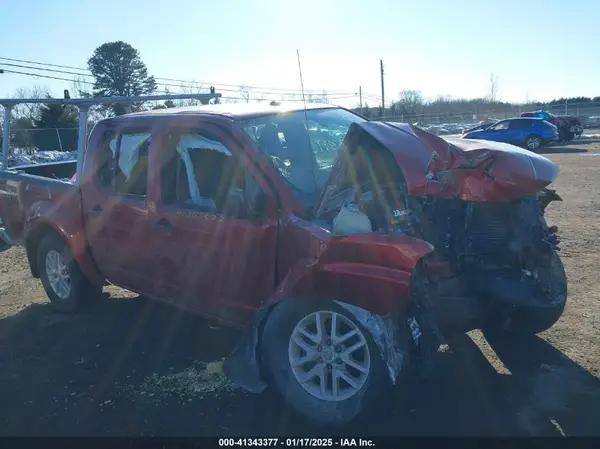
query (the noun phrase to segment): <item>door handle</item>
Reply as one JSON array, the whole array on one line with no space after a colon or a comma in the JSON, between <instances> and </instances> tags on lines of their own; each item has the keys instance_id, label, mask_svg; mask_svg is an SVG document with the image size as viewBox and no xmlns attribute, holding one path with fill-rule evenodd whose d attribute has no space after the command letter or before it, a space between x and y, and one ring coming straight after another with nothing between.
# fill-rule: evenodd
<instances>
[{"instance_id":1,"label":"door handle","mask_svg":"<svg viewBox=\"0 0 600 449\"><path fill-rule=\"evenodd\" d=\"M166 220L162 219L152 224L152 226L155 230L163 232L171 233L173 230L173 225Z\"/></svg>"},{"instance_id":2,"label":"door handle","mask_svg":"<svg viewBox=\"0 0 600 449\"><path fill-rule=\"evenodd\" d=\"M102 214L103 210L101 206L97 204L93 206L89 212L90 215L94 216L98 216Z\"/></svg>"}]
</instances>

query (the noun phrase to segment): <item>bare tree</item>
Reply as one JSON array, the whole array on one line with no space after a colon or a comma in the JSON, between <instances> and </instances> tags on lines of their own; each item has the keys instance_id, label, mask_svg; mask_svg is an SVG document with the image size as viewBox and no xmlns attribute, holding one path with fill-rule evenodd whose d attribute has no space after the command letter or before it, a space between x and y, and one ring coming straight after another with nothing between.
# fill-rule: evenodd
<instances>
[{"instance_id":1,"label":"bare tree","mask_svg":"<svg viewBox=\"0 0 600 449\"><path fill-rule=\"evenodd\" d=\"M176 93L185 94L206 94L210 92L210 88L206 87L203 82L193 82L189 83L180 85L180 91ZM203 104L215 104L220 103L220 99L219 98L215 99L206 100L203 102L197 99L190 99L178 100L174 102L176 107L197 106ZM165 92L170 93L167 87L165 87Z\"/></svg>"},{"instance_id":2,"label":"bare tree","mask_svg":"<svg viewBox=\"0 0 600 449\"><path fill-rule=\"evenodd\" d=\"M252 88L250 86L246 85L241 85L239 89L239 93L243 101L247 103L249 102Z\"/></svg>"},{"instance_id":3,"label":"bare tree","mask_svg":"<svg viewBox=\"0 0 600 449\"><path fill-rule=\"evenodd\" d=\"M287 95L283 95L280 97L280 101L287 102L293 102L295 101L302 100L302 94L289 94Z\"/></svg>"},{"instance_id":4,"label":"bare tree","mask_svg":"<svg viewBox=\"0 0 600 449\"><path fill-rule=\"evenodd\" d=\"M87 81L85 77L81 76L77 76L71 80L71 88L69 92L72 98L91 98L93 95L92 91L93 83ZM99 106L92 106L89 111L88 118L89 124L92 125L100 120L107 118L110 114L108 110Z\"/></svg>"},{"instance_id":5,"label":"bare tree","mask_svg":"<svg viewBox=\"0 0 600 449\"><path fill-rule=\"evenodd\" d=\"M328 93L324 90L320 93L315 93L311 92L306 95L306 101L310 103L322 103L326 104L329 103Z\"/></svg>"},{"instance_id":6,"label":"bare tree","mask_svg":"<svg viewBox=\"0 0 600 449\"><path fill-rule=\"evenodd\" d=\"M196 94L203 93L204 89L202 82L193 82L185 84L181 84L179 89L181 94ZM176 106L178 107L197 106L201 104L199 100L195 99L183 99L175 101ZM166 86L164 90L168 92L168 88Z\"/></svg>"},{"instance_id":7,"label":"bare tree","mask_svg":"<svg viewBox=\"0 0 600 449\"><path fill-rule=\"evenodd\" d=\"M47 86L34 85L32 88L18 88L13 95L13 98L23 98L40 99L50 97L50 92ZM32 121L38 117L41 105L43 104L20 104L13 107L12 112L14 118L23 118Z\"/></svg>"},{"instance_id":8,"label":"bare tree","mask_svg":"<svg viewBox=\"0 0 600 449\"><path fill-rule=\"evenodd\" d=\"M494 74L493 71L490 75L489 87L487 99L490 103L494 103L498 101L499 99L499 94L498 79Z\"/></svg>"},{"instance_id":9,"label":"bare tree","mask_svg":"<svg viewBox=\"0 0 600 449\"><path fill-rule=\"evenodd\" d=\"M425 102L423 97L420 91L416 90L402 90L399 94L399 99L393 105L393 109L395 114L401 114L411 116L415 116L421 113Z\"/></svg>"},{"instance_id":10,"label":"bare tree","mask_svg":"<svg viewBox=\"0 0 600 449\"><path fill-rule=\"evenodd\" d=\"M79 97L84 98L92 96L92 84L87 82L84 76L76 76L71 83L71 91L72 89L71 95L75 97Z\"/></svg>"}]
</instances>

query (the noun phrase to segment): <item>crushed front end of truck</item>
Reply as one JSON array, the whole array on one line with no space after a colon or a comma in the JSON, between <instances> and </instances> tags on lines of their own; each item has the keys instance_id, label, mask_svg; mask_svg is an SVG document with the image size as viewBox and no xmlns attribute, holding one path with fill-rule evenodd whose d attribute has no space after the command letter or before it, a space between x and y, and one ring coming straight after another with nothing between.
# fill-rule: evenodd
<instances>
[{"instance_id":1,"label":"crushed front end of truck","mask_svg":"<svg viewBox=\"0 0 600 449\"><path fill-rule=\"evenodd\" d=\"M335 234L350 234L359 232L409 236L432 244L435 250L419 263L419 276L424 279L422 289L427 295L442 327L448 329L466 329L488 325L492 311L501 310L508 321L512 314L519 315L523 309L539 309L547 317L531 327L538 332L544 330L557 320L566 302L566 279L558 253L558 228L545 223L544 211L550 202L562 200L555 191L547 188L559 173L555 164L540 155L510 145L493 142L441 138L409 125L369 122L351 126L315 217Z\"/></svg>"},{"instance_id":2,"label":"crushed front end of truck","mask_svg":"<svg viewBox=\"0 0 600 449\"><path fill-rule=\"evenodd\" d=\"M548 187L558 174L556 166L546 158L510 145L481 141L443 139L411 126L376 122L364 122L351 125L309 222L289 214L282 219L282 238L306 247L315 247L290 269L273 298L260 310L226 363L226 370L232 379L250 391L258 392L267 387L262 356L266 342L262 328L275 325L270 315L283 304L309 302L316 297L334 298L328 307L345 309L370 335L393 385L410 360L426 376L432 373L436 352L446 344L445 335L477 328L490 328L517 332L538 333L552 326L560 318L566 302L566 277L558 253L557 228L546 223L543 213L550 202L562 199ZM336 418L334 409L324 419L348 421L350 415ZM303 403L299 399L295 407L302 411Z\"/></svg>"}]
</instances>

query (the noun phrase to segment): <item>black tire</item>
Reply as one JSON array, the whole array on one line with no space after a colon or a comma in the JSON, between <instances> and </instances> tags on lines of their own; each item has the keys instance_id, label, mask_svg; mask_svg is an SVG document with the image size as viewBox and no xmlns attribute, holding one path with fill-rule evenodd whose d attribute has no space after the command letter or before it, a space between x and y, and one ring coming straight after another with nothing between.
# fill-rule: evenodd
<instances>
[{"instance_id":1,"label":"black tire","mask_svg":"<svg viewBox=\"0 0 600 449\"><path fill-rule=\"evenodd\" d=\"M383 412L390 403L391 381L379 348L368 331L347 311L332 301L318 300L286 300L276 306L265 324L262 340L262 355L263 367L271 384L288 404L314 424L320 426L341 427L364 420L368 417L373 418L376 412ZM289 342L295 327L303 318L316 311L331 311L344 316L354 323L364 335L370 353L370 369L365 382L361 389L353 396L347 399L335 402L317 398L304 389L293 373L288 355Z\"/></svg>"},{"instance_id":2,"label":"black tire","mask_svg":"<svg viewBox=\"0 0 600 449\"><path fill-rule=\"evenodd\" d=\"M48 297L53 307L58 311L62 313L71 314L78 312L83 304L88 303L101 295L102 287L96 286L90 283L85 277L81 271L79 265L72 255L70 247L56 233L49 233L42 238L38 247L36 259L41 281ZM62 299L57 293L52 286L47 270L46 257L52 250L61 255L68 273L70 286L68 295Z\"/></svg>"},{"instance_id":3,"label":"black tire","mask_svg":"<svg viewBox=\"0 0 600 449\"><path fill-rule=\"evenodd\" d=\"M537 152L543 145L543 140L540 135L534 134L530 134L532 135L527 136L523 143L524 147L530 151ZM538 142L534 146L533 142Z\"/></svg>"},{"instance_id":4,"label":"black tire","mask_svg":"<svg viewBox=\"0 0 600 449\"><path fill-rule=\"evenodd\" d=\"M554 250L551 255L551 259L548 266L541 275L545 281L549 283L553 297L560 297L561 301L556 306L540 307L515 307L508 315L504 314L492 314L485 327L485 332L498 333L505 333L519 335L534 335L550 329L559 320L563 313L566 306L567 288L567 282L565 270L561 260L557 253Z\"/></svg>"}]
</instances>

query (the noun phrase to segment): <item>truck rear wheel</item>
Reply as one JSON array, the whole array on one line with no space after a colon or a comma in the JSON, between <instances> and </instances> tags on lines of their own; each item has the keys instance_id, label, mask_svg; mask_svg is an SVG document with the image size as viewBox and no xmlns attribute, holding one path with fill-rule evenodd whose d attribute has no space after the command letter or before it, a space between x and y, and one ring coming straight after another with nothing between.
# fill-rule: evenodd
<instances>
[{"instance_id":1,"label":"truck rear wheel","mask_svg":"<svg viewBox=\"0 0 600 449\"><path fill-rule=\"evenodd\" d=\"M42 284L52 305L57 311L70 314L77 312L84 303L101 294L102 288L91 284L82 273L77 262L73 257L70 247L57 235L49 232L40 242L37 252L37 264Z\"/></svg>"},{"instance_id":2,"label":"truck rear wheel","mask_svg":"<svg viewBox=\"0 0 600 449\"><path fill-rule=\"evenodd\" d=\"M262 353L264 366L271 384L293 408L317 425L342 426L361 419L382 408L389 398L390 380L379 349L368 331L347 311L331 301L287 300L276 306L265 325L262 341Z\"/></svg>"}]
</instances>

